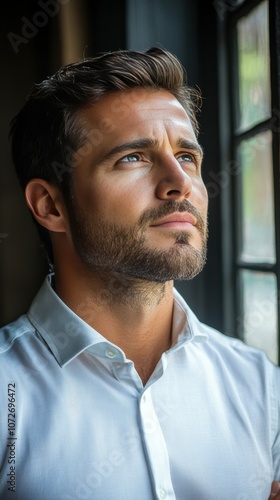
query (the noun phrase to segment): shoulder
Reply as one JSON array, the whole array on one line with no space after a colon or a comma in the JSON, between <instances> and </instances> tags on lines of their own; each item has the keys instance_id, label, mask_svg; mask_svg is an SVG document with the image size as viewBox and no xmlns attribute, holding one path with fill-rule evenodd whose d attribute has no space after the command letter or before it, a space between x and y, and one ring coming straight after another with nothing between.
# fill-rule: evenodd
<instances>
[{"instance_id":1,"label":"shoulder","mask_svg":"<svg viewBox=\"0 0 280 500\"><path fill-rule=\"evenodd\" d=\"M273 379L279 380L280 376L280 368L278 367L269 360L264 352L247 344L242 340L228 335L219 331L214 328L203 323L199 320L177 291L175 298L179 301L180 307L184 309L189 326L192 331L193 337L199 341L193 343L194 349L202 355L205 363L210 365L214 371L226 373L236 379L241 379L249 381L258 379L260 383Z\"/></svg>"},{"instance_id":2,"label":"shoulder","mask_svg":"<svg viewBox=\"0 0 280 500\"><path fill-rule=\"evenodd\" d=\"M242 340L228 336L207 325L200 323L200 327L205 334L207 334L208 340L201 345L204 355L208 362L217 375L225 381L229 387L241 388L242 393L247 395L249 401L254 391L254 398L259 400L259 404L263 404L266 398L271 406L280 405L280 368L268 359L266 353L261 350L247 344Z\"/></svg>"},{"instance_id":3,"label":"shoulder","mask_svg":"<svg viewBox=\"0 0 280 500\"><path fill-rule=\"evenodd\" d=\"M268 360L267 356L264 351L261 350L247 344L242 340L236 337L232 337L213 328L202 323L200 323L202 328L208 337L208 347L212 352L215 351L220 352L225 355L228 354L229 356L226 361L230 361L230 358L242 361L245 363L256 363L259 365L263 364L269 366L276 368L274 364Z\"/></svg>"}]
</instances>

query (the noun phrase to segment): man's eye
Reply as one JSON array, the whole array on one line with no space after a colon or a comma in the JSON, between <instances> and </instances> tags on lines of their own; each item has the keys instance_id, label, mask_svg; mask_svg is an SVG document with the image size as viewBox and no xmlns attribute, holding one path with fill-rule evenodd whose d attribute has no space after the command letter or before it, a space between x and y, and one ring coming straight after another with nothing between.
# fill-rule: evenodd
<instances>
[{"instance_id":1,"label":"man's eye","mask_svg":"<svg viewBox=\"0 0 280 500\"><path fill-rule=\"evenodd\" d=\"M129 154L119 160L119 162L127 163L140 161L141 159L140 155L138 154Z\"/></svg>"},{"instance_id":2,"label":"man's eye","mask_svg":"<svg viewBox=\"0 0 280 500\"><path fill-rule=\"evenodd\" d=\"M196 163L195 158L192 154L188 153L184 153L177 157L177 159L179 162L183 162Z\"/></svg>"}]
</instances>

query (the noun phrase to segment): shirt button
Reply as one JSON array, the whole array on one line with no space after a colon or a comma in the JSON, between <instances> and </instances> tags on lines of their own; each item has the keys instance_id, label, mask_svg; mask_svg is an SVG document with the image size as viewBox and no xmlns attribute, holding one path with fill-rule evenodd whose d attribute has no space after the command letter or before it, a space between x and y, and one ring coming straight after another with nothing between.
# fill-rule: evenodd
<instances>
[{"instance_id":1,"label":"shirt button","mask_svg":"<svg viewBox=\"0 0 280 500\"><path fill-rule=\"evenodd\" d=\"M107 348L109 349L106 349L105 353L108 358L112 359L116 357L116 353L117 354L115 350L111 349Z\"/></svg>"},{"instance_id":2,"label":"shirt button","mask_svg":"<svg viewBox=\"0 0 280 500\"><path fill-rule=\"evenodd\" d=\"M159 494L160 494L160 498L165 499L167 495L166 491L164 489L160 489Z\"/></svg>"}]
</instances>

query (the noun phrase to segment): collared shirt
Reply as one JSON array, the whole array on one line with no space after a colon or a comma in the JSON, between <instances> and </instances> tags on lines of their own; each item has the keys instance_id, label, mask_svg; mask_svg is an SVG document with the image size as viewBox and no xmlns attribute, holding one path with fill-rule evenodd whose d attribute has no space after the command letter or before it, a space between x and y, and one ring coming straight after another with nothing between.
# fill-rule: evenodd
<instances>
[{"instance_id":1,"label":"collared shirt","mask_svg":"<svg viewBox=\"0 0 280 500\"><path fill-rule=\"evenodd\" d=\"M27 314L0 331L0 500L163 500L267 500L273 478L280 479L279 396L280 381L279 369L267 360L264 354L235 339L229 338L200 323L179 294L174 290L173 347L163 354L150 379L144 387L132 361L126 358L125 353L84 322L60 300L52 288L48 277Z\"/></svg>"}]
</instances>

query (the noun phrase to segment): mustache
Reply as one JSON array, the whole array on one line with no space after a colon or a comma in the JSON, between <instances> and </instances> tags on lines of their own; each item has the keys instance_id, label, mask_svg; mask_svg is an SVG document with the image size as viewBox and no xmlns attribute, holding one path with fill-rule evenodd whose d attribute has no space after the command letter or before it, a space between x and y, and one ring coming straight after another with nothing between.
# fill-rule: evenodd
<instances>
[{"instance_id":1,"label":"mustache","mask_svg":"<svg viewBox=\"0 0 280 500\"><path fill-rule=\"evenodd\" d=\"M207 228L207 221L203 218L199 212L186 198L183 202L179 203L175 200L169 200L160 207L155 209L150 209L144 212L140 218L139 222L141 226L145 225L149 222L156 222L157 220L169 215L171 215L176 212L185 212L189 213L195 217L197 221L196 226L198 230L203 231Z\"/></svg>"}]
</instances>

